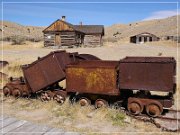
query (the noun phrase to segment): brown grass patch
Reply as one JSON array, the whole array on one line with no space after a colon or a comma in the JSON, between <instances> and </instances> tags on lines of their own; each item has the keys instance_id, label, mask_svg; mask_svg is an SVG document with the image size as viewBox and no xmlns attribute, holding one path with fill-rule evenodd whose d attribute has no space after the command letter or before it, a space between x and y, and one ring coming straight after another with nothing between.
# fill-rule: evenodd
<instances>
[{"instance_id":1,"label":"brown grass patch","mask_svg":"<svg viewBox=\"0 0 180 135\"><path fill-rule=\"evenodd\" d=\"M3 42L3 46L2 49L5 50L13 50L26 49L39 48L43 48L44 46L42 41L40 42L35 42L37 43L27 41L25 42L23 43L25 44L17 45L12 45L12 43L10 42Z\"/></svg>"}]
</instances>

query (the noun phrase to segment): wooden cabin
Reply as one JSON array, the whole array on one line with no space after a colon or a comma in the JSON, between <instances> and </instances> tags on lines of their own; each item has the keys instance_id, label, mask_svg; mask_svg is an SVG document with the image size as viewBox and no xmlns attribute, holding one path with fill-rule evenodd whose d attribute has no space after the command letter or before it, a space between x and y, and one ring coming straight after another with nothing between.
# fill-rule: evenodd
<instances>
[{"instance_id":1,"label":"wooden cabin","mask_svg":"<svg viewBox=\"0 0 180 135\"><path fill-rule=\"evenodd\" d=\"M102 45L102 38L104 35L104 26L102 25L85 25L79 24L81 25L75 25L76 29L83 32L84 34L85 32L84 39L84 45L89 46L90 46Z\"/></svg>"},{"instance_id":2,"label":"wooden cabin","mask_svg":"<svg viewBox=\"0 0 180 135\"><path fill-rule=\"evenodd\" d=\"M79 25L73 25L65 21L65 16L62 16L62 19L59 19L54 22L44 30L43 29L44 37L44 46L66 46L71 47L69 46L91 45L95 46L96 45L102 45L102 37L104 34L104 26L102 25L82 25L82 23Z\"/></svg>"},{"instance_id":3,"label":"wooden cabin","mask_svg":"<svg viewBox=\"0 0 180 135\"><path fill-rule=\"evenodd\" d=\"M143 32L143 33L138 34L130 37L130 42L133 43L137 43L135 44L148 42L158 41L160 38L153 34L147 32Z\"/></svg>"}]
</instances>

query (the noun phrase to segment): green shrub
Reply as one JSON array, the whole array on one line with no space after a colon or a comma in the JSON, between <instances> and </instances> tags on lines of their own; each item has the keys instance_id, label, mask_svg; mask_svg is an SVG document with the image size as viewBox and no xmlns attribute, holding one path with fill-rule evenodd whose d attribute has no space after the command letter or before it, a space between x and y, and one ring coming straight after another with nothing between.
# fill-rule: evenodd
<instances>
[{"instance_id":1,"label":"green shrub","mask_svg":"<svg viewBox=\"0 0 180 135\"><path fill-rule=\"evenodd\" d=\"M125 114L121 112L117 111L119 110L114 110L113 112L113 109L110 113L110 117L113 123L113 125L117 125L122 126L124 124Z\"/></svg>"}]
</instances>

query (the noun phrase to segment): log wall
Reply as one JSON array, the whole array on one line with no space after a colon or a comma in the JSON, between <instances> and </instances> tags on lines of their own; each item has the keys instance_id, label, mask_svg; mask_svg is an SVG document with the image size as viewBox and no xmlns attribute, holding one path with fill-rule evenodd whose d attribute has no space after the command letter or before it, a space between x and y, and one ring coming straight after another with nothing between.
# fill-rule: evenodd
<instances>
[{"instance_id":1,"label":"log wall","mask_svg":"<svg viewBox=\"0 0 180 135\"><path fill-rule=\"evenodd\" d=\"M53 33L45 33L44 36L44 44L45 48L47 46L54 46L55 44L55 34Z\"/></svg>"},{"instance_id":2,"label":"log wall","mask_svg":"<svg viewBox=\"0 0 180 135\"><path fill-rule=\"evenodd\" d=\"M55 37L57 33L59 37L60 35L61 43L59 46L70 46L77 45L77 46L82 44L83 42L83 37L84 37L81 33L69 31L70 32L64 32L46 33L44 35L44 46L54 46L56 45L55 38Z\"/></svg>"},{"instance_id":3,"label":"log wall","mask_svg":"<svg viewBox=\"0 0 180 135\"><path fill-rule=\"evenodd\" d=\"M99 33L99 35L85 35L84 38L84 45L87 46L91 46L102 45L102 37Z\"/></svg>"}]
</instances>

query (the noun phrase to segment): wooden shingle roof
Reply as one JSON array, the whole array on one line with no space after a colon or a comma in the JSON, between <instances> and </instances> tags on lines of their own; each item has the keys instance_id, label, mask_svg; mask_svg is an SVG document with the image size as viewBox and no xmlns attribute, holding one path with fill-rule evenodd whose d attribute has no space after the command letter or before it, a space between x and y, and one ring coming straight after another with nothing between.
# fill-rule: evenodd
<instances>
[{"instance_id":1,"label":"wooden shingle roof","mask_svg":"<svg viewBox=\"0 0 180 135\"><path fill-rule=\"evenodd\" d=\"M74 25L74 29L77 29L75 30L80 31L86 34L100 34L104 35L104 26L102 25Z\"/></svg>"}]
</instances>

